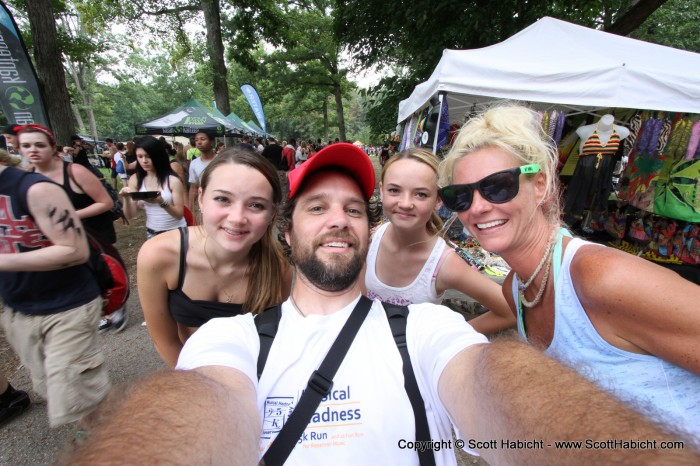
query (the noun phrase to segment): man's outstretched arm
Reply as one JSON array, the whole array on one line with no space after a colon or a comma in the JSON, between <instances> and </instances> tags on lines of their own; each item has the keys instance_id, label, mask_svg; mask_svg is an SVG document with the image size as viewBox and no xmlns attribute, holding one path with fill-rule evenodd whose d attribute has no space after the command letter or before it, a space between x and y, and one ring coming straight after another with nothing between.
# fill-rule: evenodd
<instances>
[{"instance_id":1,"label":"man's outstretched arm","mask_svg":"<svg viewBox=\"0 0 700 466\"><path fill-rule=\"evenodd\" d=\"M254 386L246 376L234 369L212 366L190 371L164 371L149 376L126 390L123 396L109 397L107 401L111 406L102 405L91 416L96 425L88 425L89 439L86 444L78 447L64 458L65 464L86 465L111 463L118 464L196 464L256 465L258 461L258 444L262 425L257 412Z\"/></svg>"},{"instance_id":2,"label":"man's outstretched arm","mask_svg":"<svg viewBox=\"0 0 700 466\"><path fill-rule=\"evenodd\" d=\"M665 432L643 416L631 410L573 371L522 343L516 341L500 340L488 345L480 345L466 349L456 356L445 368L439 382L440 397L459 428L468 448L470 441L483 443L471 445L491 464L638 464L700 464L700 454L686 441L683 448L662 449L661 442L681 440ZM627 448L622 444L610 444L615 441L645 441L645 447ZM556 446L555 442L583 442L579 448L571 444ZM517 440L530 442L518 445Z\"/></svg>"}]
</instances>

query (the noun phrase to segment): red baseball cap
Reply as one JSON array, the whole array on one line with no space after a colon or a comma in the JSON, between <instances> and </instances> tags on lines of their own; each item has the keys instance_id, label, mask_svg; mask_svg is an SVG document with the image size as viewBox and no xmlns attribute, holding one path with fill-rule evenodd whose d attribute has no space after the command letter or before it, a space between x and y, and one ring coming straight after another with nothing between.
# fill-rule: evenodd
<instances>
[{"instance_id":1,"label":"red baseball cap","mask_svg":"<svg viewBox=\"0 0 700 466\"><path fill-rule=\"evenodd\" d=\"M301 165L288 173L289 187L289 198L294 197L303 181L311 174L325 167L338 167L346 170L355 178L367 200L371 198L374 192L375 184L375 172L371 161L367 154L360 148L350 143L337 143L326 146Z\"/></svg>"}]
</instances>

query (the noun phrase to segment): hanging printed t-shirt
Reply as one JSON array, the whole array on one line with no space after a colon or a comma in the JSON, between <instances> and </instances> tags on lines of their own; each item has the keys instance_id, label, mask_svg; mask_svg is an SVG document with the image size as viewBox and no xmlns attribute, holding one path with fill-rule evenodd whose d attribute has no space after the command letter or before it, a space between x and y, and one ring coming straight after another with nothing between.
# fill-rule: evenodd
<instances>
[{"instance_id":1,"label":"hanging printed t-shirt","mask_svg":"<svg viewBox=\"0 0 700 466\"><path fill-rule=\"evenodd\" d=\"M400 441L415 441L413 410L405 390L401 359L380 301L376 300L335 376L332 390L320 404L297 445L288 458L286 465L328 464L331 460L334 465L385 464L418 465L418 456L414 450L399 447ZM263 373L259 383L256 376L259 339L252 314L211 320L200 328L186 343L178 361L177 369L191 369L204 366L217 365L236 368L246 374L257 388L258 409L264 424L259 448L262 456L281 429L302 394L313 371L317 369L358 301L356 300L338 312L326 316L310 315L305 318L298 314L288 300L282 306L282 318ZM452 425L438 395L438 382L445 366L458 353L469 346L487 342L486 338L472 329L460 315L445 307L428 304L410 305L406 334L408 349L419 388L425 403L431 440L452 440ZM446 448L434 453L438 465L456 465L453 449Z\"/></svg>"}]
</instances>

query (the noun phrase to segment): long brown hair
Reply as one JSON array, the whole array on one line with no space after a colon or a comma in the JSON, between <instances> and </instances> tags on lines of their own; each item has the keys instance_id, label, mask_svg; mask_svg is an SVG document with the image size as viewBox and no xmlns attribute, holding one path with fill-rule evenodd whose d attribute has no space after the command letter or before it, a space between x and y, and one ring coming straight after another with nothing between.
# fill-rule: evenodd
<instances>
[{"instance_id":1,"label":"long brown hair","mask_svg":"<svg viewBox=\"0 0 700 466\"><path fill-rule=\"evenodd\" d=\"M243 165L255 169L265 177L272 187L272 193L273 213L265 233L260 240L252 246L248 256L248 264L246 294L243 306L244 311L256 314L273 305L281 302L287 297L283 295L285 273L288 269L289 264L284 256L281 245L274 235L275 223L278 208L282 199L282 192L276 168L265 158L246 149L238 147L232 147L216 155L202 173L201 186L202 193L206 192L209 180L213 172L220 166L228 164Z\"/></svg>"}]
</instances>

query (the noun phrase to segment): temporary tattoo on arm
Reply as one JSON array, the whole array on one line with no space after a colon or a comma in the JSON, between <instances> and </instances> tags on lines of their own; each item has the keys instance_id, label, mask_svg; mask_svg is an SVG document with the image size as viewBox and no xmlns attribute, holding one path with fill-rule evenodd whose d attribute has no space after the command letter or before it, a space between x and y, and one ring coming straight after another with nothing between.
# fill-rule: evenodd
<instances>
[{"instance_id":1,"label":"temporary tattoo on arm","mask_svg":"<svg viewBox=\"0 0 700 466\"><path fill-rule=\"evenodd\" d=\"M70 214L70 212L65 208L62 213L59 214L57 219L54 220L55 224L60 225L64 233L70 230L74 230L79 237L82 236L82 230L80 227L76 226L74 218ZM53 220L57 213L58 208L54 207L50 207L49 214L49 218Z\"/></svg>"}]
</instances>

